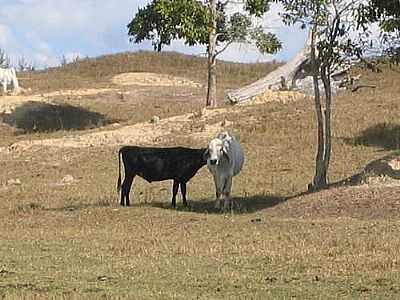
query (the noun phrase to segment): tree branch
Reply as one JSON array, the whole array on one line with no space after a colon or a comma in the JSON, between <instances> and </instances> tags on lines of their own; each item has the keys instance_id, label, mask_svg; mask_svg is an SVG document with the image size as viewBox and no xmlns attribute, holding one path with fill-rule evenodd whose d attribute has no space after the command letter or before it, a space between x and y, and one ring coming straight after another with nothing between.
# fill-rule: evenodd
<instances>
[{"instance_id":1,"label":"tree branch","mask_svg":"<svg viewBox=\"0 0 400 300\"><path fill-rule=\"evenodd\" d=\"M227 42L221 50L217 51L216 50L215 56L217 56L226 50L233 42L232 39L231 41Z\"/></svg>"}]
</instances>

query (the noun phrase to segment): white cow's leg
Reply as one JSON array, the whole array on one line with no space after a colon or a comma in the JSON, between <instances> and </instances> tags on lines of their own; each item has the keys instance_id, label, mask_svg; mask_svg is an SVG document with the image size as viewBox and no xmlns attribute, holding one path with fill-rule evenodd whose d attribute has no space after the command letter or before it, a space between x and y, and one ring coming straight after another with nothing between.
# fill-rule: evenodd
<instances>
[{"instance_id":1,"label":"white cow's leg","mask_svg":"<svg viewBox=\"0 0 400 300\"><path fill-rule=\"evenodd\" d=\"M216 209L220 209L221 203L220 204L222 197L223 199L223 192L224 182L224 178L221 176L216 176L218 175L214 176L214 180L216 189L216 198L215 207Z\"/></svg>"},{"instance_id":2,"label":"white cow's leg","mask_svg":"<svg viewBox=\"0 0 400 300\"><path fill-rule=\"evenodd\" d=\"M219 196L217 192L215 204L215 209L219 210L221 205L220 202L221 202L220 198L220 194Z\"/></svg>"},{"instance_id":3,"label":"white cow's leg","mask_svg":"<svg viewBox=\"0 0 400 300\"><path fill-rule=\"evenodd\" d=\"M219 210L221 206L221 200L224 199L224 196L221 190L217 188L216 195L216 197L215 208Z\"/></svg>"},{"instance_id":4,"label":"white cow's leg","mask_svg":"<svg viewBox=\"0 0 400 300\"><path fill-rule=\"evenodd\" d=\"M224 211L229 211L231 207L231 200L229 196L225 196L224 201Z\"/></svg>"},{"instance_id":5,"label":"white cow's leg","mask_svg":"<svg viewBox=\"0 0 400 300\"><path fill-rule=\"evenodd\" d=\"M224 210L229 210L229 209L231 205L231 200L230 195L232 184L232 176L228 176L226 179L223 191L224 197Z\"/></svg>"},{"instance_id":6,"label":"white cow's leg","mask_svg":"<svg viewBox=\"0 0 400 300\"><path fill-rule=\"evenodd\" d=\"M3 95L6 95L7 89L7 83L5 79L3 82Z\"/></svg>"}]
</instances>

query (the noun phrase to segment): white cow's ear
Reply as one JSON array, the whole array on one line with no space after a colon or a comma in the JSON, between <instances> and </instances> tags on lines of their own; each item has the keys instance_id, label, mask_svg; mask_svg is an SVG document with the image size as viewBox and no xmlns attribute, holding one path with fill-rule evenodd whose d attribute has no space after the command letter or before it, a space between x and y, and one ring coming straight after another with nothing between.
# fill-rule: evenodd
<instances>
[{"instance_id":1,"label":"white cow's ear","mask_svg":"<svg viewBox=\"0 0 400 300\"><path fill-rule=\"evenodd\" d=\"M223 151L229 158L229 154L230 146L229 142L225 141L224 140L223 147Z\"/></svg>"},{"instance_id":2,"label":"white cow's ear","mask_svg":"<svg viewBox=\"0 0 400 300\"><path fill-rule=\"evenodd\" d=\"M230 144L226 141L224 141L224 143L222 147L222 150L226 156L227 156L230 161L231 158L230 153L229 149L230 151Z\"/></svg>"},{"instance_id":3,"label":"white cow's ear","mask_svg":"<svg viewBox=\"0 0 400 300\"><path fill-rule=\"evenodd\" d=\"M217 136L217 139L224 140L226 138L227 134L227 133L225 130L224 132L220 132Z\"/></svg>"},{"instance_id":4,"label":"white cow's ear","mask_svg":"<svg viewBox=\"0 0 400 300\"><path fill-rule=\"evenodd\" d=\"M206 160L210 157L210 152L208 148L204 151L203 155L203 159Z\"/></svg>"}]
</instances>

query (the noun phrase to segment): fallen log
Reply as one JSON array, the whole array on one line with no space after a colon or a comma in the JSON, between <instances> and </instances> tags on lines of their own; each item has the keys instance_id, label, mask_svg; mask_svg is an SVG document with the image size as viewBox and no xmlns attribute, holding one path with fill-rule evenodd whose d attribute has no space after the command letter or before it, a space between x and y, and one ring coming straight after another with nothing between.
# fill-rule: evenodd
<instances>
[{"instance_id":1,"label":"fallen log","mask_svg":"<svg viewBox=\"0 0 400 300\"><path fill-rule=\"evenodd\" d=\"M226 98L231 104L235 104L251 100L257 96L263 94L269 90L286 90L297 91L309 95L314 95L314 86L312 77L311 62L311 35L309 34L305 47L291 60L277 69L266 75L267 76L255 82L227 93ZM354 77L350 76L350 70L351 66L359 62L360 60L356 61L350 61L347 65L339 67L331 76L331 81L332 93L336 93L338 90L350 88L353 86L354 82L359 80L359 76ZM324 94L323 85L322 80L320 83L321 94Z\"/></svg>"},{"instance_id":2,"label":"fallen log","mask_svg":"<svg viewBox=\"0 0 400 300\"><path fill-rule=\"evenodd\" d=\"M304 70L306 69L309 62L309 48L306 47L293 59L284 65L273 71L263 78L251 84L233 91L227 94L227 99L233 104L245 101L253 97L261 94L269 90L290 90L294 88L297 79L304 77Z\"/></svg>"}]
</instances>

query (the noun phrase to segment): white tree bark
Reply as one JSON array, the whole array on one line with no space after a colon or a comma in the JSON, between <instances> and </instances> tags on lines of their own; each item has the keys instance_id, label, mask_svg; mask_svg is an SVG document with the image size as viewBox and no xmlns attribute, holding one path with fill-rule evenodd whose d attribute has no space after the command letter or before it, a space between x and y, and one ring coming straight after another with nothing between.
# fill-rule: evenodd
<instances>
[{"instance_id":1,"label":"white tree bark","mask_svg":"<svg viewBox=\"0 0 400 300\"><path fill-rule=\"evenodd\" d=\"M269 90L279 90L296 89L296 81L305 77L311 75L310 62L310 51L311 35L309 35L306 45L292 60L270 73L265 77L251 84L233 91L227 94L228 99L232 104L242 102L250 99ZM309 93L313 92L311 85Z\"/></svg>"}]
</instances>

